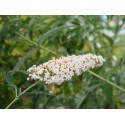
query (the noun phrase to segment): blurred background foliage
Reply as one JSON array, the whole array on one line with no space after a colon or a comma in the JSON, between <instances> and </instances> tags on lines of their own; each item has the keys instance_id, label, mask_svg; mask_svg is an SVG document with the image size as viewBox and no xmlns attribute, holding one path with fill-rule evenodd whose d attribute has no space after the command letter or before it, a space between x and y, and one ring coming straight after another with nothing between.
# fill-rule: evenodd
<instances>
[{"instance_id":1,"label":"blurred background foliage","mask_svg":"<svg viewBox=\"0 0 125 125\"><path fill-rule=\"evenodd\" d=\"M125 88L125 16L0 16L0 66L1 70L0 75L0 108L5 108L13 99L15 95L15 90L21 88L23 90L29 86L34 83L26 81L27 75L23 73L34 64L38 65L55 57L56 56L49 52L30 43L27 39L31 40L36 43L48 49L65 56L74 54L78 55L79 54L93 53L98 55L102 55L106 60L106 63L100 68L94 70L94 72L107 79L124 88ZM15 103L10 107L13 108L78 108L125 108L125 93L112 86L90 74L87 72L78 77L75 76L70 82L66 82L56 88L54 94L50 95L43 84L36 86L29 91L24 95ZM19 36L20 33L23 37ZM7 74L9 76L6 78Z\"/></svg>"}]
</instances>

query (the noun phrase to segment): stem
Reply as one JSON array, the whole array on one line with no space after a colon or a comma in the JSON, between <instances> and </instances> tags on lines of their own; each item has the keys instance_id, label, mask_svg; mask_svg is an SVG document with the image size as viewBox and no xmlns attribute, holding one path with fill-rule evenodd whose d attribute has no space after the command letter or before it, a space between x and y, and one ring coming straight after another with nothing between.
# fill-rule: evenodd
<instances>
[{"instance_id":1,"label":"stem","mask_svg":"<svg viewBox=\"0 0 125 125\"><path fill-rule=\"evenodd\" d=\"M18 97L17 97L13 99L12 102L4 109L9 109L11 105L13 105L18 99Z\"/></svg>"},{"instance_id":2,"label":"stem","mask_svg":"<svg viewBox=\"0 0 125 125\"><path fill-rule=\"evenodd\" d=\"M124 92L125 92L125 89L124 89L121 87L106 79L93 72L89 70L89 73L104 81L113 86Z\"/></svg>"},{"instance_id":3,"label":"stem","mask_svg":"<svg viewBox=\"0 0 125 125\"><path fill-rule=\"evenodd\" d=\"M28 41L34 45L35 45L49 52L58 57L62 56L61 55L45 47L41 46L38 44L27 38L17 32L16 31L17 36L18 34L19 36L27 41Z\"/></svg>"},{"instance_id":4,"label":"stem","mask_svg":"<svg viewBox=\"0 0 125 125\"><path fill-rule=\"evenodd\" d=\"M4 109L9 109L19 98L20 96L24 94L29 90L39 83L39 81L33 84L23 91L16 97L11 101L11 103Z\"/></svg>"},{"instance_id":5,"label":"stem","mask_svg":"<svg viewBox=\"0 0 125 125\"><path fill-rule=\"evenodd\" d=\"M30 86L26 89L20 93L20 96L24 94L29 90L35 86L35 85L39 82L35 83Z\"/></svg>"}]
</instances>

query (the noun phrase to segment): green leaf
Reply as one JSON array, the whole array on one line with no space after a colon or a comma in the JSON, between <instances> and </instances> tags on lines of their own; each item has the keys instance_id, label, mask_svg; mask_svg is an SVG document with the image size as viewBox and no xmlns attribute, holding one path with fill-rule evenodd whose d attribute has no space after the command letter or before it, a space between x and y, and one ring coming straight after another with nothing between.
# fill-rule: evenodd
<instances>
[{"instance_id":1,"label":"green leaf","mask_svg":"<svg viewBox=\"0 0 125 125\"><path fill-rule=\"evenodd\" d=\"M115 75L115 76L116 81L115 79L116 83L119 83L122 73L119 73Z\"/></svg>"},{"instance_id":2,"label":"green leaf","mask_svg":"<svg viewBox=\"0 0 125 125\"><path fill-rule=\"evenodd\" d=\"M14 85L14 80L12 76L8 73L6 72L2 69L1 70L5 79L9 85Z\"/></svg>"},{"instance_id":3,"label":"green leaf","mask_svg":"<svg viewBox=\"0 0 125 125\"><path fill-rule=\"evenodd\" d=\"M50 30L41 36L37 42L37 43L41 45L45 40L56 33L60 31L62 31L62 29L70 27L68 26L60 26L55 28L54 28Z\"/></svg>"},{"instance_id":4,"label":"green leaf","mask_svg":"<svg viewBox=\"0 0 125 125\"><path fill-rule=\"evenodd\" d=\"M63 84L63 88L64 94L67 100L68 100L71 94L69 86L70 85L66 83L68 82L64 82Z\"/></svg>"},{"instance_id":5,"label":"green leaf","mask_svg":"<svg viewBox=\"0 0 125 125\"><path fill-rule=\"evenodd\" d=\"M120 69L125 62L125 51L121 60L120 67Z\"/></svg>"},{"instance_id":6,"label":"green leaf","mask_svg":"<svg viewBox=\"0 0 125 125\"><path fill-rule=\"evenodd\" d=\"M100 87L101 84L95 84L97 85L90 86L86 93L83 97L81 97L79 102L78 103L76 107L76 109L79 109L82 105L85 100L89 94L91 92L97 88Z\"/></svg>"},{"instance_id":7,"label":"green leaf","mask_svg":"<svg viewBox=\"0 0 125 125\"><path fill-rule=\"evenodd\" d=\"M108 40L111 45L113 44L113 40L112 37L110 37L103 33L102 35Z\"/></svg>"},{"instance_id":8,"label":"green leaf","mask_svg":"<svg viewBox=\"0 0 125 125\"><path fill-rule=\"evenodd\" d=\"M111 85L107 84L104 84L102 87L104 93L107 99L107 101L106 99L107 103L110 103L111 105L112 101L113 93L113 89Z\"/></svg>"},{"instance_id":9,"label":"green leaf","mask_svg":"<svg viewBox=\"0 0 125 125\"><path fill-rule=\"evenodd\" d=\"M83 49L84 45L84 41L80 41L77 45L78 46L78 50L79 50Z\"/></svg>"},{"instance_id":10,"label":"green leaf","mask_svg":"<svg viewBox=\"0 0 125 125\"><path fill-rule=\"evenodd\" d=\"M78 93L81 87L81 83L82 77L80 76L74 76L74 79L73 90L75 94Z\"/></svg>"},{"instance_id":11,"label":"green leaf","mask_svg":"<svg viewBox=\"0 0 125 125\"><path fill-rule=\"evenodd\" d=\"M14 85L14 79L10 74L6 72L1 68L0 69L2 72L5 79L9 86L11 86L14 93L17 98L17 90L18 92L16 85Z\"/></svg>"},{"instance_id":12,"label":"green leaf","mask_svg":"<svg viewBox=\"0 0 125 125\"><path fill-rule=\"evenodd\" d=\"M27 52L17 63L12 71L12 74L14 74L17 70L18 72L21 66L25 61L32 53L34 50L34 48L33 48Z\"/></svg>"}]
</instances>

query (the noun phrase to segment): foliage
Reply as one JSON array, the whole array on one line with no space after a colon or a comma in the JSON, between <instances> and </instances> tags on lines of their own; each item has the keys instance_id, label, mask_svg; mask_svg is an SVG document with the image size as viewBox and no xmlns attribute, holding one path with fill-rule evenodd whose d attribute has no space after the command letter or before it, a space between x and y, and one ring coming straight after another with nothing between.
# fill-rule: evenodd
<instances>
[{"instance_id":1,"label":"foliage","mask_svg":"<svg viewBox=\"0 0 125 125\"><path fill-rule=\"evenodd\" d=\"M79 76L75 76L70 82L66 82L61 85L57 87L52 95L48 93L46 88L43 83L35 86L20 97L10 108L125 108L125 93L119 89L109 84L108 85L106 80L110 80L115 84L125 89L125 71L125 40L124 42L125 36L125 16L1 16L0 19L0 84L0 108L4 108L16 97L24 90L34 83L34 81L30 82L26 81L27 75L26 70L34 64L38 65L47 61L56 56L56 54L63 55L65 56L75 54L75 55L82 54L91 53L101 55L106 59L106 63L100 68L95 69L92 71L106 79L105 81L98 78L94 76L89 72L84 73L78 77Z\"/></svg>"}]
</instances>

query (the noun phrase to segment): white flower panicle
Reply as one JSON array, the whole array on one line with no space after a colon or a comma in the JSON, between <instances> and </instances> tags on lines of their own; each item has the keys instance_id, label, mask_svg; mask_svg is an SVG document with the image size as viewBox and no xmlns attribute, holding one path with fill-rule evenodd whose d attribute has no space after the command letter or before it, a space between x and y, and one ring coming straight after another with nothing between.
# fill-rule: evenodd
<instances>
[{"instance_id":1,"label":"white flower panicle","mask_svg":"<svg viewBox=\"0 0 125 125\"><path fill-rule=\"evenodd\" d=\"M50 93L53 93L55 88L55 84L61 84L62 82L71 80L71 79L75 74L79 76L81 73L86 71L90 69L91 68L99 67L102 66L105 61L105 59L101 56L97 56L93 54L88 54L84 55L80 55L78 56L74 55L65 57L61 57L58 59L53 58L53 59L38 66L34 65L30 68L28 70L29 74L29 78L28 76L27 80L37 80L44 81L46 85L47 83L49 86Z\"/></svg>"},{"instance_id":2,"label":"white flower panicle","mask_svg":"<svg viewBox=\"0 0 125 125\"><path fill-rule=\"evenodd\" d=\"M77 76L81 75L81 73L86 71L90 69L91 68L99 67L103 65L103 62L105 62L105 59L101 56L97 56L93 54L87 54L83 55L77 55L79 56L74 55L65 57L61 57L58 59L53 59L38 66L34 65L26 71L30 72L29 73L29 78L28 76L27 80L40 80L45 82L45 84L61 84L62 82L71 80L72 77L76 74Z\"/></svg>"}]
</instances>

